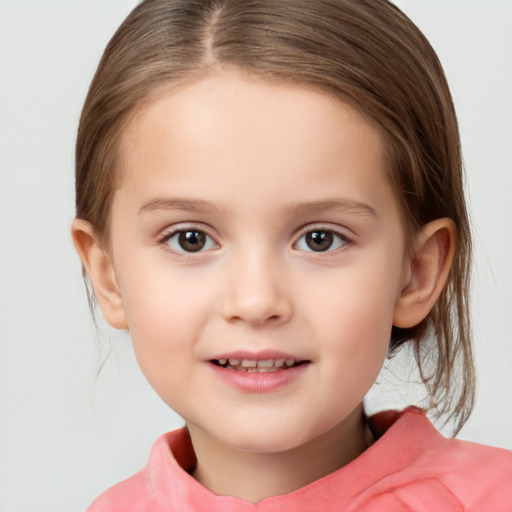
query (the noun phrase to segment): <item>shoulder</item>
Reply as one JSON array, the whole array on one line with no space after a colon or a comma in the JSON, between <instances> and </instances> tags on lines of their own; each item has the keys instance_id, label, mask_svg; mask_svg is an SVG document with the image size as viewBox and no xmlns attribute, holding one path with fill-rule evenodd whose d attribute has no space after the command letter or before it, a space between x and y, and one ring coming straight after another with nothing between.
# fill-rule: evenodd
<instances>
[{"instance_id":1,"label":"shoulder","mask_svg":"<svg viewBox=\"0 0 512 512\"><path fill-rule=\"evenodd\" d=\"M117 484L110 488L98 497L90 506L86 512L148 512L151 510L152 500L151 493L146 484L145 472L144 470L137 473L131 477Z\"/></svg>"},{"instance_id":2,"label":"shoulder","mask_svg":"<svg viewBox=\"0 0 512 512\"><path fill-rule=\"evenodd\" d=\"M392 498L408 506L407 510L425 510L426 505L431 510L450 510L508 512L512 512L512 452L506 450L455 439L448 439L439 434L421 411L409 409L403 413L395 416L388 424L382 440L392 446L395 456L400 462L395 464L394 471L381 481L381 493L373 498L379 500Z\"/></svg>"},{"instance_id":3,"label":"shoulder","mask_svg":"<svg viewBox=\"0 0 512 512\"><path fill-rule=\"evenodd\" d=\"M436 469L436 480L448 490L471 510L512 511L512 452L506 450L455 439L449 439L444 446L425 454L425 461Z\"/></svg>"},{"instance_id":4,"label":"shoulder","mask_svg":"<svg viewBox=\"0 0 512 512\"><path fill-rule=\"evenodd\" d=\"M179 501L181 489L190 478L184 469L193 465L195 461L188 435L185 429L180 429L161 436L154 444L145 468L129 478L111 487L97 498L86 511L89 512L153 512L161 510L161 502L174 498Z\"/></svg>"}]
</instances>

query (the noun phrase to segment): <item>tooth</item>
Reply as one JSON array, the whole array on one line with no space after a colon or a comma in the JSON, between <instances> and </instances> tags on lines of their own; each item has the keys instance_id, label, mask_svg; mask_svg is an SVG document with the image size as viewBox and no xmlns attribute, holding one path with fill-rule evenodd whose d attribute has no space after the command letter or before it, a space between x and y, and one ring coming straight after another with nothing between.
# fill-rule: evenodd
<instances>
[{"instance_id":1,"label":"tooth","mask_svg":"<svg viewBox=\"0 0 512 512\"><path fill-rule=\"evenodd\" d=\"M278 367L282 367L285 363L285 359L276 359L274 365Z\"/></svg>"},{"instance_id":2,"label":"tooth","mask_svg":"<svg viewBox=\"0 0 512 512\"><path fill-rule=\"evenodd\" d=\"M242 359L236 359L230 358L229 360L229 364L232 366L238 366L240 364L241 360Z\"/></svg>"},{"instance_id":3,"label":"tooth","mask_svg":"<svg viewBox=\"0 0 512 512\"><path fill-rule=\"evenodd\" d=\"M285 364L289 367L293 366L295 364L295 360L293 359L289 359L285 361Z\"/></svg>"},{"instance_id":4,"label":"tooth","mask_svg":"<svg viewBox=\"0 0 512 512\"><path fill-rule=\"evenodd\" d=\"M274 360L270 359L272 360L257 361L257 364L258 368L271 368L274 364Z\"/></svg>"},{"instance_id":5,"label":"tooth","mask_svg":"<svg viewBox=\"0 0 512 512\"><path fill-rule=\"evenodd\" d=\"M256 360L252 360L242 359L241 364L243 367L250 368L254 368L257 366L257 362Z\"/></svg>"},{"instance_id":6,"label":"tooth","mask_svg":"<svg viewBox=\"0 0 512 512\"><path fill-rule=\"evenodd\" d=\"M220 365L225 365L227 361L227 359L219 359L218 361Z\"/></svg>"}]
</instances>

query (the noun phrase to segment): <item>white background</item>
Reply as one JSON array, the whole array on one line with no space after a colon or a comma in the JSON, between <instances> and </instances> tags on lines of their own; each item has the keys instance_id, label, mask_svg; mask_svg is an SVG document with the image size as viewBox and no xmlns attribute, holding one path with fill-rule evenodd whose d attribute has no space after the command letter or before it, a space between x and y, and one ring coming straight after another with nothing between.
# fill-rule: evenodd
<instances>
[{"instance_id":1,"label":"white background","mask_svg":"<svg viewBox=\"0 0 512 512\"><path fill-rule=\"evenodd\" d=\"M116 27L135 4L134 0L0 0L0 512L80 512L104 489L141 468L153 441L162 433L180 425L182 421L157 398L138 371L126 336L108 331L114 351L99 377L95 377L101 356L89 318L79 264L68 235L73 212L73 148L80 109L100 54ZM510 326L512 303L512 6L511 0L403 0L399 3L431 40L445 66L459 113L475 234L474 326L479 379L478 403L473 416L460 437L512 449L512 337Z\"/></svg>"}]
</instances>

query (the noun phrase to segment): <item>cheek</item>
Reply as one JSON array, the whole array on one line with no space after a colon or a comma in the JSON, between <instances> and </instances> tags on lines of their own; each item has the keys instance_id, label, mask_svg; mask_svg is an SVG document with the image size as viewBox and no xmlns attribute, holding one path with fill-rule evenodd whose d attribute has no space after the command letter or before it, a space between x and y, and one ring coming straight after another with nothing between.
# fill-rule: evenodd
<instances>
[{"instance_id":1,"label":"cheek","mask_svg":"<svg viewBox=\"0 0 512 512\"><path fill-rule=\"evenodd\" d=\"M382 303L377 301L373 304L363 295L360 300L353 296L343 304L338 304L338 308L332 308L330 312L330 322L324 324L324 335L330 346L327 355L332 356L330 363L334 372L344 369L340 376L344 386L353 382L355 392L359 387L366 388L372 385L380 370L387 354L391 334L392 318L390 308L382 308Z\"/></svg>"},{"instance_id":2,"label":"cheek","mask_svg":"<svg viewBox=\"0 0 512 512\"><path fill-rule=\"evenodd\" d=\"M310 317L315 323L315 327L332 358L332 366L342 364L347 374L353 375L354 379L346 379L356 383L363 378L357 376L358 372L362 377L366 374L376 377L386 356L390 339L395 305L400 289L401 259L392 257L386 260L385 255L380 260L373 258L365 264L354 265L338 271L310 289L308 304L303 307L317 313Z\"/></svg>"},{"instance_id":3,"label":"cheek","mask_svg":"<svg viewBox=\"0 0 512 512\"><path fill-rule=\"evenodd\" d=\"M138 264L129 264L120 268L120 289L130 331L143 329L146 334L157 333L161 330L172 330L191 327L194 323L194 318L200 320L200 313L207 295L204 291L204 281L200 275L195 275L191 272L177 270L165 263L165 258L155 258L151 261L142 261Z\"/></svg>"},{"instance_id":4,"label":"cheek","mask_svg":"<svg viewBox=\"0 0 512 512\"><path fill-rule=\"evenodd\" d=\"M322 281L318 280L299 295L308 297L308 304L303 308L316 312L316 317L323 320L326 332L344 331L347 339L360 339L363 334L367 332L369 341L374 338L379 339L378 333L388 333L391 329L393 315L397 298L399 294L399 267L391 268L387 266L380 267L374 261L369 265L362 265L357 269L352 267L340 270L334 274L327 275ZM376 336L369 336L373 332Z\"/></svg>"},{"instance_id":5,"label":"cheek","mask_svg":"<svg viewBox=\"0 0 512 512\"><path fill-rule=\"evenodd\" d=\"M151 383L157 373L167 374L187 365L187 360L193 356L195 347L211 309L212 302L206 293L198 293L198 285L194 285L194 280L189 278L184 283L179 274L171 275L168 269L161 269L153 264L150 271L132 273L129 281L124 281L125 286L121 286L121 293L126 314L129 331L135 353L142 370Z\"/></svg>"}]
</instances>

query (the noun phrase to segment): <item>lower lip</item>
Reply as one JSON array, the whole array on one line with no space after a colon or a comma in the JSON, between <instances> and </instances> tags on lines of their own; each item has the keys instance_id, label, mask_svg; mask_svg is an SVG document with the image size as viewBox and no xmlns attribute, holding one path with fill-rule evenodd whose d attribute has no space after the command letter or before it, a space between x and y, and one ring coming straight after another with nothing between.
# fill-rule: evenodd
<instances>
[{"instance_id":1,"label":"lower lip","mask_svg":"<svg viewBox=\"0 0 512 512\"><path fill-rule=\"evenodd\" d=\"M234 387L242 391L250 393L267 393L278 389L289 384L298 378L306 369L310 363L304 363L298 366L275 372L248 372L235 370L221 367L212 363L209 363L216 375L225 382Z\"/></svg>"}]
</instances>

